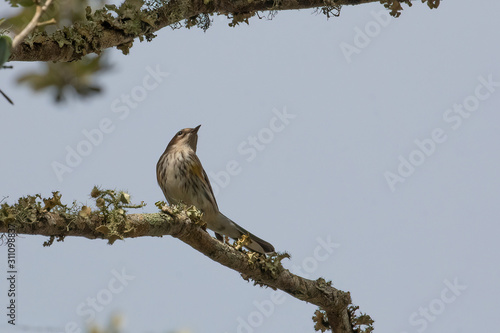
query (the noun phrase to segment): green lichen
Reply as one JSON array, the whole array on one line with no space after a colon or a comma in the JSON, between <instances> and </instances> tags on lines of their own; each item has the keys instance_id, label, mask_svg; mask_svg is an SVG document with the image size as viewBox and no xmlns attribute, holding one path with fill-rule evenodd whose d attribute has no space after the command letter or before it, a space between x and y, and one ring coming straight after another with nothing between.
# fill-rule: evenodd
<instances>
[{"instance_id":1,"label":"green lichen","mask_svg":"<svg viewBox=\"0 0 500 333\"><path fill-rule=\"evenodd\" d=\"M248 263L253 267L257 267L265 274L273 278L274 279L278 277L280 273L284 271L285 269L280 262L285 258L289 259L290 255L287 253L277 253L266 256L266 255L261 254L253 252L248 252L247 255L248 259ZM258 281L254 281L254 284L263 285Z\"/></svg>"},{"instance_id":2,"label":"green lichen","mask_svg":"<svg viewBox=\"0 0 500 333\"><path fill-rule=\"evenodd\" d=\"M51 197L47 198L43 198L39 194L32 196L31 195L20 198L16 204L10 205L4 202L0 207L0 224L5 227L11 227L25 230L27 225L31 225L36 228L35 224L41 222L46 216L47 212L52 212L63 218L66 223L52 236L44 243L44 246L49 246L56 240L61 242L64 238L65 233L75 228L83 222L90 222L94 217L104 222L99 226L95 230L103 235L111 244L118 239L122 239L132 233L136 232L135 227L125 218L126 214L126 209L145 207L144 203L135 205L130 203L130 195L122 191L108 190L104 190L94 187L90 196L96 200L97 210L93 211L90 207L83 205L78 205L75 201L70 207L61 203L61 195L57 192L53 192Z\"/></svg>"},{"instance_id":3,"label":"green lichen","mask_svg":"<svg viewBox=\"0 0 500 333\"><path fill-rule=\"evenodd\" d=\"M18 199L17 203L10 205L4 202L0 207L0 224L4 227L12 227L15 229L31 225L35 228L35 223L39 222L39 217L50 211L56 213L64 218L69 223L59 232L62 234L69 229L71 224L76 218L75 214L76 214L78 207L74 201L73 206L68 206L61 203L61 195L57 191L52 193L52 197L44 198L39 194L22 197ZM61 241L65 238L60 235L53 235L48 241L44 243L44 246L51 245L57 236L57 241Z\"/></svg>"},{"instance_id":4,"label":"green lichen","mask_svg":"<svg viewBox=\"0 0 500 333\"><path fill-rule=\"evenodd\" d=\"M349 305L348 309L347 309L350 321L352 325L352 332L357 333L370 333L374 331L373 324L374 322L369 315L361 313L358 315L356 313L360 306ZM317 309L312 318L315 325L314 326L315 330L323 332L331 330L326 311L322 309Z\"/></svg>"},{"instance_id":5,"label":"green lichen","mask_svg":"<svg viewBox=\"0 0 500 333\"><path fill-rule=\"evenodd\" d=\"M316 310L312 319L315 325L314 324L314 329L317 331L325 332L331 328L327 318L326 312L323 310L317 309L319 310Z\"/></svg>"},{"instance_id":6,"label":"green lichen","mask_svg":"<svg viewBox=\"0 0 500 333\"><path fill-rule=\"evenodd\" d=\"M235 27L241 23L246 23L248 26L249 22L249 18L250 18L257 14L254 12L247 12L245 13L233 13L231 18L232 20L228 25L231 27Z\"/></svg>"},{"instance_id":7,"label":"green lichen","mask_svg":"<svg viewBox=\"0 0 500 333\"><path fill-rule=\"evenodd\" d=\"M361 313L357 314L356 312L359 310L359 306L349 305L348 310L349 315L352 325L353 331L357 333L369 333L375 331L373 326L374 320L370 316L365 313Z\"/></svg>"},{"instance_id":8,"label":"green lichen","mask_svg":"<svg viewBox=\"0 0 500 333\"><path fill-rule=\"evenodd\" d=\"M185 26L189 29L194 26L195 26L205 31L211 26L212 22L212 21L209 14L200 14L189 18L185 20Z\"/></svg>"},{"instance_id":9,"label":"green lichen","mask_svg":"<svg viewBox=\"0 0 500 333\"><path fill-rule=\"evenodd\" d=\"M162 237L161 230L164 226L166 223L170 223L174 220L173 219L172 217L166 214L158 213L154 213L150 214L146 214L143 216L144 220L150 227L150 233L151 235L155 235L155 230L158 230L157 236Z\"/></svg>"},{"instance_id":10,"label":"green lichen","mask_svg":"<svg viewBox=\"0 0 500 333\"><path fill-rule=\"evenodd\" d=\"M410 0L380 0L380 3L384 5L384 7L390 10L390 15L394 17L399 17L403 8L401 5L403 3L409 6L411 8L412 4ZM424 3L427 3L428 7L431 9L439 8L438 7L440 3L440 0L421 0L423 4Z\"/></svg>"},{"instance_id":11,"label":"green lichen","mask_svg":"<svg viewBox=\"0 0 500 333\"><path fill-rule=\"evenodd\" d=\"M384 7L390 10L390 15L396 18L400 16L403 9L400 2L408 4L407 5L411 8L412 4L410 0L399 0L401 1L395 0L381 0L380 3L384 5Z\"/></svg>"},{"instance_id":12,"label":"green lichen","mask_svg":"<svg viewBox=\"0 0 500 333\"><path fill-rule=\"evenodd\" d=\"M329 19L333 17L339 17L340 15L341 10L342 6L332 3L325 1L325 4L328 3L326 6L319 8L315 9L315 13L319 14L320 13L324 15Z\"/></svg>"},{"instance_id":13,"label":"green lichen","mask_svg":"<svg viewBox=\"0 0 500 333\"><path fill-rule=\"evenodd\" d=\"M177 5L171 7L167 14L168 21L173 23L170 25L172 29L177 29L183 26L180 22L186 18L192 16L191 12L193 12L192 8L192 4L190 0L178 0L174 3ZM188 24L189 18L185 20L184 24L187 28Z\"/></svg>"},{"instance_id":14,"label":"green lichen","mask_svg":"<svg viewBox=\"0 0 500 333\"><path fill-rule=\"evenodd\" d=\"M99 22L101 24L109 24L113 29L122 30L125 34L138 37L142 40L143 36L150 40L156 36L152 32L154 29L158 16L155 11L142 10L145 1L139 0L133 1L125 1L119 7L115 5L106 5L103 9L95 11L93 14L87 14L87 21Z\"/></svg>"},{"instance_id":15,"label":"green lichen","mask_svg":"<svg viewBox=\"0 0 500 333\"><path fill-rule=\"evenodd\" d=\"M40 214L53 210L61 213L65 213L69 211L69 209L66 205L62 205L60 201L61 195L57 192L53 192L52 197L46 198L42 198L40 194L34 195L35 196L30 195L19 198L16 204L10 205L4 202L0 207L0 224L5 227L12 226L16 227L22 224L31 224L36 222Z\"/></svg>"},{"instance_id":16,"label":"green lichen","mask_svg":"<svg viewBox=\"0 0 500 333\"><path fill-rule=\"evenodd\" d=\"M440 0L422 0L422 4L423 3L427 2L427 4L430 9L434 9L438 8L439 4L440 4Z\"/></svg>"},{"instance_id":17,"label":"green lichen","mask_svg":"<svg viewBox=\"0 0 500 333\"><path fill-rule=\"evenodd\" d=\"M108 240L109 244L113 244L117 239L123 239L128 236L137 232L136 227L126 219L126 209L133 208L141 208L146 205L142 202L136 205L131 204L130 197L128 193L122 191L108 190L102 190L97 187L94 187L91 192L91 197L95 199L98 210L94 213L103 218L104 223L94 229L98 232L103 234ZM88 209L85 214L91 216L92 212L88 213Z\"/></svg>"},{"instance_id":18,"label":"green lichen","mask_svg":"<svg viewBox=\"0 0 500 333\"><path fill-rule=\"evenodd\" d=\"M105 5L104 8L93 11L90 7L86 7L85 12L85 18L80 21L74 22L72 26L62 28L49 35L44 31L37 31L26 38L25 42L32 48L36 44L40 44L52 41L56 42L60 47L71 46L76 54L82 56L92 52L99 53L105 32L110 30L120 32L125 35L130 36L131 40L137 37L142 41L144 38L149 41L155 37L156 23L158 19L158 13L154 11L143 9L144 1L125 1L121 6L109 5ZM126 54L133 43L130 42L119 45L122 52Z\"/></svg>"}]
</instances>

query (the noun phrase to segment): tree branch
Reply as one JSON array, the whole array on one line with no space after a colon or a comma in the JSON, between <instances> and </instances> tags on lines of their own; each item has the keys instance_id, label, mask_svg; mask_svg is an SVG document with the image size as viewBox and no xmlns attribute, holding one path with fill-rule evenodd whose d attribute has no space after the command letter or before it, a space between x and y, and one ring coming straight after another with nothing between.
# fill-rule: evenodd
<instances>
[{"instance_id":1,"label":"tree branch","mask_svg":"<svg viewBox=\"0 0 500 333\"><path fill-rule=\"evenodd\" d=\"M205 230L201 212L194 207L178 206L161 206L163 213L141 214L125 214L124 208L141 206L131 206L128 194L122 192L104 191L94 188L91 196L96 198L97 211L92 211L89 207L73 204L72 208L61 204L59 195L56 191L51 199L42 199L39 195L22 198L14 205L1 204L0 213L0 232L12 234L26 234L51 236L50 240L43 245L50 245L56 236L59 241L68 236L77 236L92 239L107 239L111 244L118 239L152 236L158 237L169 235L177 238L216 262L240 273L245 280L253 280L255 284L281 290L298 299L317 305L321 309L313 319L323 327L337 333L355 333L356 320L353 316L350 294L337 289L323 279L311 280L295 275L281 265L281 260L290 256L286 254L278 254L266 257L257 253L242 251L240 247L245 245L245 240L239 240L235 247L212 238Z\"/></svg>"},{"instance_id":2,"label":"tree branch","mask_svg":"<svg viewBox=\"0 0 500 333\"><path fill-rule=\"evenodd\" d=\"M32 19L29 23L18 35L14 37L12 45L12 48L15 49L24 39L30 33L37 27L39 21L41 16L47 9L50 5L52 1L53 0L47 0L43 6L39 5L41 4L36 5L36 11Z\"/></svg>"},{"instance_id":3,"label":"tree branch","mask_svg":"<svg viewBox=\"0 0 500 333\"><path fill-rule=\"evenodd\" d=\"M72 26L61 29L50 35L37 32L12 49L9 61L59 61L64 62L77 60L87 54L94 53L98 54L108 48L117 47L126 53L135 38L145 38L149 40L154 37L155 32L167 26L205 14L212 14L233 15L233 20L238 18L238 15L247 14L251 16L257 12L305 9L309 8L336 7L344 5L357 5L365 3L376 2L381 0L226 0L172 0L156 9L142 10L140 5L130 3L126 1L120 7L115 10L118 15L111 15L108 9L99 10L93 13L87 12L87 22L75 22Z\"/></svg>"}]
</instances>

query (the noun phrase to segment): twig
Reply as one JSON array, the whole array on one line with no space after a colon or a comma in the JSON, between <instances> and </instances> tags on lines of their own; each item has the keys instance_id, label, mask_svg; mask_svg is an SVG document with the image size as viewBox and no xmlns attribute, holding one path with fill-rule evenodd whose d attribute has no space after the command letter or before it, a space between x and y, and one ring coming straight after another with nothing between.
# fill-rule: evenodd
<instances>
[{"instance_id":1,"label":"twig","mask_svg":"<svg viewBox=\"0 0 500 333\"><path fill-rule=\"evenodd\" d=\"M47 25L56 24L57 22L54 18L50 18L52 19L42 22L38 23L37 26L38 27L44 26Z\"/></svg>"},{"instance_id":2,"label":"twig","mask_svg":"<svg viewBox=\"0 0 500 333\"><path fill-rule=\"evenodd\" d=\"M4 96L10 104L14 105L13 101L0 89L0 94ZM1 204L1 200L0 202ZM3 202L3 199L2 200Z\"/></svg>"},{"instance_id":3,"label":"twig","mask_svg":"<svg viewBox=\"0 0 500 333\"><path fill-rule=\"evenodd\" d=\"M52 1L53 0L47 0L43 6L39 5L36 6L36 11L32 19L28 25L13 39L12 47L13 49L20 44L33 29L38 26L38 20L39 22L41 16L47 9L50 5Z\"/></svg>"}]
</instances>

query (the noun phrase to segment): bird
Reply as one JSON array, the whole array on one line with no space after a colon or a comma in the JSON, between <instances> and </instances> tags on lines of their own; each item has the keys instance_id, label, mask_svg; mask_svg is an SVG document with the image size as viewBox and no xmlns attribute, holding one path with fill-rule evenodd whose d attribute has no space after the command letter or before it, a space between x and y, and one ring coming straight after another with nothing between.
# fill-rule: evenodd
<instances>
[{"instance_id":1,"label":"bird","mask_svg":"<svg viewBox=\"0 0 500 333\"><path fill-rule=\"evenodd\" d=\"M238 240L243 235L249 235L249 243L245 246L250 250L263 254L276 252L273 245L254 235L230 219L220 212L209 180L200 160L196 154L198 137L198 131L201 125L196 127L183 129L177 132L171 140L157 162L156 170L157 182L169 204L173 205L181 203L194 206L203 213L202 220L206 223L208 228L214 231L218 239L222 240L221 234Z\"/></svg>"}]
</instances>

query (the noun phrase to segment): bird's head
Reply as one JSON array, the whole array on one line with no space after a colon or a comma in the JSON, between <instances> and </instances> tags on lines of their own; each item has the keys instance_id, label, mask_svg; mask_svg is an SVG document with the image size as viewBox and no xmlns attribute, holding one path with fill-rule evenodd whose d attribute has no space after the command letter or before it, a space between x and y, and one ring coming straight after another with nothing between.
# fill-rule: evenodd
<instances>
[{"instance_id":1,"label":"bird's head","mask_svg":"<svg viewBox=\"0 0 500 333\"><path fill-rule=\"evenodd\" d=\"M174 147L179 148L183 148L188 147L192 149L192 150L196 152L198 136L197 133L201 125L196 126L198 127L192 128L186 128L181 130L177 132L171 140L167 147L167 149Z\"/></svg>"}]
</instances>

